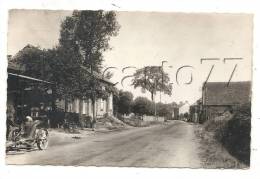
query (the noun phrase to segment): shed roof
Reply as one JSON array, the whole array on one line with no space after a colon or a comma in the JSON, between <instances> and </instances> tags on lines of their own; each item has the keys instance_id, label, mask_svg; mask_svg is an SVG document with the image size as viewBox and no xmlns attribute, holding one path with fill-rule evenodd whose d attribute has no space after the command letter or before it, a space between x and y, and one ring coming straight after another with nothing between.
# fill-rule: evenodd
<instances>
[{"instance_id":1,"label":"shed roof","mask_svg":"<svg viewBox=\"0 0 260 179\"><path fill-rule=\"evenodd\" d=\"M26 71L25 70L24 66L21 65L10 60L9 62L8 60L8 71L12 76L12 74L19 75L16 73L21 73L22 71ZM113 82L108 79L104 77L100 74L98 72L94 71L93 73L94 77L98 79L103 82L107 83L111 85L113 85ZM91 74L91 71L88 69L84 67L85 70L90 74ZM28 78L35 79L37 78L30 77ZM24 75L20 75L21 78ZM44 81L43 79L42 81Z\"/></svg>"},{"instance_id":2,"label":"shed roof","mask_svg":"<svg viewBox=\"0 0 260 179\"><path fill-rule=\"evenodd\" d=\"M21 78L33 81L35 81L44 83L53 84L52 82L47 81L35 78L23 75L21 75L13 73L8 73L8 75L15 77Z\"/></svg>"},{"instance_id":3,"label":"shed roof","mask_svg":"<svg viewBox=\"0 0 260 179\"><path fill-rule=\"evenodd\" d=\"M230 82L228 86L226 82L208 82L204 85L203 90L203 96L204 100L203 104L206 105L229 105L242 104L249 103L251 100L251 82L249 81L244 81L242 82Z\"/></svg>"}]
</instances>

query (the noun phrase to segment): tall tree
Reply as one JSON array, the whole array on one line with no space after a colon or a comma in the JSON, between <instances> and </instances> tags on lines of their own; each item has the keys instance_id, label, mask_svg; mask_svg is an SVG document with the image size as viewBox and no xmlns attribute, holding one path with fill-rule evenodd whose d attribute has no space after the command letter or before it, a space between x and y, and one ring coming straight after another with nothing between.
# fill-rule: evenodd
<instances>
[{"instance_id":1,"label":"tall tree","mask_svg":"<svg viewBox=\"0 0 260 179\"><path fill-rule=\"evenodd\" d=\"M56 84L57 89L57 93L59 97L67 100L71 100L76 97L81 98L83 93L82 85L87 82L87 77L83 72L83 71L80 67L79 59L80 61L80 55L73 50L68 48L64 48L58 47L54 50L51 62L52 71L53 75L52 79Z\"/></svg>"},{"instance_id":2,"label":"tall tree","mask_svg":"<svg viewBox=\"0 0 260 179\"><path fill-rule=\"evenodd\" d=\"M116 36L120 27L117 21L115 12L111 11L105 12L107 11L98 10L100 11L74 11L71 16L68 17L62 22L60 34L60 39L59 41L61 46L65 48L70 48L75 51L79 52L82 56L81 60L83 65L89 69L93 68L93 71L99 72L102 68L102 63L104 59L103 56L103 52L107 51L107 50L111 49L109 45L109 41L112 36Z\"/></svg>"},{"instance_id":3,"label":"tall tree","mask_svg":"<svg viewBox=\"0 0 260 179\"><path fill-rule=\"evenodd\" d=\"M36 47L32 45L29 44L26 46L17 53L11 60L11 61L15 63L19 66L25 70L21 70L21 73L28 76L45 80L49 80L51 77L51 73L49 73L51 69L50 64L49 66L50 57L49 59L50 54L50 50L41 49L40 47Z\"/></svg>"},{"instance_id":4,"label":"tall tree","mask_svg":"<svg viewBox=\"0 0 260 179\"><path fill-rule=\"evenodd\" d=\"M115 88L101 80L99 74L102 68L103 56L103 52L111 49L109 45L110 37L117 35L119 29L119 25L116 20L116 14L112 11L107 12L99 10L101 11L74 11L72 15L67 17L62 23L60 32L59 45L53 49L47 50L42 50L38 47L34 47L30 45L26 47L15 57L16 61L25 66L25 74L29 74L31 76L42 79L49 80L56 83L58 96L62 98L68 99L88 97L92 98L92 108L94 109L96 97L106 98L110 92L114 92ZM111 77L111 73L105 76L107 77ZM95 112L93 109L93 115L95 118Z\"/></svg>"},{"instance_id":5,"label":"tall tree","mask_svg":"<svg viewBox=\"0 0 260 179\"><path fill-rule=\"evenodd\" d=\"M14 57L9 59L10 63L15 65L20 74L22 74L31 77L41 79L47 81L52 81L53 73L52 74L52 69L50 63L52 56L52 50L46 49L42 49L39 47L37 47L29 44L26 46L17 53ZM35 91L40 91L45 93L50 87L50 86L44 83L31 83L30 86L31 87L35 89Z\"/></svg>"},{"instance_id":6,"label":"tall tree","mask_svg":"<svg viewBox=\"0 0 260 179\"><path fill-rule=\"evenodd\" d=\"M148 90L151 94L151 100L154 101L154 97L155 93L159 91L169 95L173 94L172 93L172 86L170 82L170 79L167 73L164 72L162 67L160 66L146 66L146 67L136 70L135 74L134 72L134 77L132 81L132 86L133 84L134 88L141 87L142 91ZM156 116L156 103L154 102L154 112Z\"/></svg>"},{"instance_id":7,"label":"tall tree","mask_svg":"<svg viewBox=\"0 0 260 179\"><path fill-rule=\"evenodd\" d=\"M78 84L79 87L76 89L81 89L81 94L85 96L90 95L92 100L93 116L95 119L95 103L97 95L101 95L104 88L100 81L96 76L95 73L100 73L102 68L103 56L103 52L111 49L109 45L109 41L112 36L116 36L119 29L119 25L117 21L115 12L111 11L106 12L101 10L97 11L74 11L71 16L67 17L62 23L60 33L60 39L59 39L61 51L73 54L76 53L76 56L72 57L74 65L78 65L79 72L78 77L83 77Z\"/></svg>"},{"instance_id":8,"label":"tall tree","mask_svg":"<svg viewBox=\"0 0 260 179\"><path fill-rule=\"evenodd\" d=\"M154 96L156 93L156 92L160 91L166 94L171 95L172 93L172 86L170 83L170 79L167 73L166 74L160 66L146 66L146 67L136 70L135 74L134 72L134 77L132 81L132 86L133 84L134 88L140 87L143 89L141 90L146 90L150 92L151 94L151 100L154 101Z\"/></svg>"}]
</instances>

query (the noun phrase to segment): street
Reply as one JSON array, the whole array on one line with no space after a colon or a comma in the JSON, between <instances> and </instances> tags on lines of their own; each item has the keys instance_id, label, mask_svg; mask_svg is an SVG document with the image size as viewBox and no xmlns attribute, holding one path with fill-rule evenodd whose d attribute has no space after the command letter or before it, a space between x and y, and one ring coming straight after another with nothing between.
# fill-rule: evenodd
<instances>
[{"instance_id":1,"label":"street","mask_svg":"<svg viewBox=\"0 0 260 179\"><path fill-rule=\"evenodd\" d=\"M19 164L42 165L59 165L82 166L116 166L139 167L184 167L197 168L201 167L201 162L198 156L199 150L199 143L194 134L194 125L183 121L171 121L164 124L141 128L134 128L122 131L105 133L99 133L67 143L63 145L51 145L44 151L33 151L18 155L7 155L6 160L7 164Z\"/></svg>"}]
</instances>

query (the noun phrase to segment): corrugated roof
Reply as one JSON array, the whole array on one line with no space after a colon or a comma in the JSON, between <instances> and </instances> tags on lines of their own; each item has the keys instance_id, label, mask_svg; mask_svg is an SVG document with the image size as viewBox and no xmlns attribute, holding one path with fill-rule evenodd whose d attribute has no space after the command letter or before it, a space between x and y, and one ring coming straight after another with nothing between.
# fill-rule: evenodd
<instances>
[{"instance_id":1,"label":"corrugated roof","mask_svg":"<svg viewBox=\"0 0 260 179\"><path fill-rule=\"evenodd\" d=\"M230 82L228 86L226 82L207 82L204 87L203 90L204 105L227 105L242 104L249 103L251 100L251 82L249 81L246 81L242 82Z\"/></svg>"}]
</instances>

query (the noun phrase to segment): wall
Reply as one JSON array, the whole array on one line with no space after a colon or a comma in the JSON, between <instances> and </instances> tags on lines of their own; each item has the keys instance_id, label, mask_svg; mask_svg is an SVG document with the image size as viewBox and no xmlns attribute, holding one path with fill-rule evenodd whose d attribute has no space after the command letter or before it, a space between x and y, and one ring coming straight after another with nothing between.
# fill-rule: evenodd
<instances>
[{"instance_id":1,"label":"wall","mask_svg":"<svg viewBox=\"0 0 260 179\"><path fill-rule=\"evenodd\" d=\"M83 100L77 99L72 100L74 101L68 102L67 107L67 112L76 113L86 116L90 116L93 117L93 114L92 103L91 99L85 99ZM113 116L113 94L111 93L107 99L103 99L99 98L96 100L95 107L96 116L98 117L102 117L106 114L111 116L112 114ZM57 107L64 110L65 108L65 101L63 100L57 100L56 103Z\"/></svg>"},{"instance_id":2,"label":"wall","mask_svg":"<svg viewBox=\"0 0 260 179\"><path fill-rule=\"evenodd\" d=\"M148 116L144 115L146 116L143 116L143 121L158 121L162 122L166 119L164 117L160 117Z\"/></svg>"}]
</instances>

